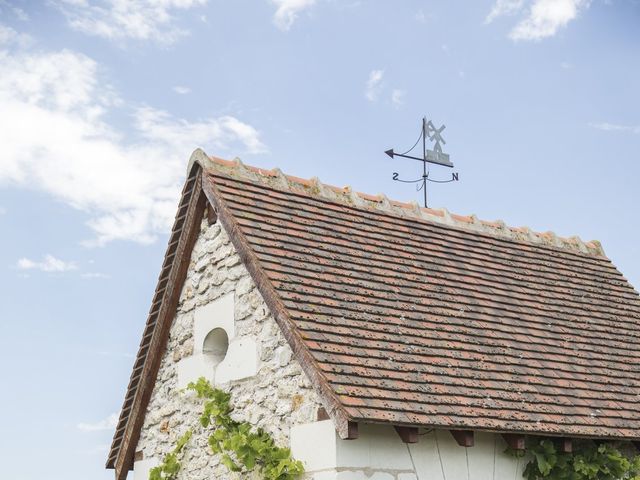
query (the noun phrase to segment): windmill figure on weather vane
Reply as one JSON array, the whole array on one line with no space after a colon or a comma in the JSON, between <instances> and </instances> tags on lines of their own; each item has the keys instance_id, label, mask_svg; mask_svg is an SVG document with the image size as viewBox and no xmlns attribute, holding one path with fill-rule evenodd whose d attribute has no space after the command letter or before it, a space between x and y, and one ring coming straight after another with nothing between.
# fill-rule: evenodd
<instances>
[{"instance_id":1,"label":"windmill figure on weather vane","mask_svg":"<svg viewBox=\"0 0 640 480\"><path fill-rule=\"evenodd\" d=\"M397 172L393 172L393 180L405 183L421 183L417 190L423 190L424 198L424 206L427 207L427 192L426 188L427 182L440 183L447 183L460 180L457 172L452 173L452 178L449 180L436 180L429 178L429 171L427 165L429 163L452 168L454 167L449 158L449 155L443 152L441 144L447 144L442 135L446 125L436 128L432 121L427 120L425 116L422 120L422 126L420 136L414 145L407 151L403 153L397 153L392 149L384 151L390 158L401 157L415 160L423 162L423 174L421 178L414 180L401 180ZM422 158L408 155L418 144L422 140L423 153ZM427 149L427 139L435 143L432 150Z\"/></svg>"}]
</instances>

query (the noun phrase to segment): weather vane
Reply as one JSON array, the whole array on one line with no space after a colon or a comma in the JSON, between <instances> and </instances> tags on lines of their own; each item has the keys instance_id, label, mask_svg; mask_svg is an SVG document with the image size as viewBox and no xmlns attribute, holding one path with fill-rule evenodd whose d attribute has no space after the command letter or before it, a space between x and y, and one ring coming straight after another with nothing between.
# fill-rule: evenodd
<instances>
[{"instance_id":1,"label":"weather vane","mask_svg":"<svg viewBox=\"0 0 640 480\"><path fill-rule=\"evenodd\" d=\"M393 180L405 183L409 183L422 184L417 187L417 191L423 190L424 198L424 206L427 207L427 182L440 183L447 183L460 180L457 172L452 173L452 178L448 180L436 180L429 178L429 170L427 164L429 163L452 168L454 167L449 158L449 155L442 151L442 144L447 144L442 135L442 133L446 127L443 125L437 129L432 121L427 120L425 116L422 120L422 126L420 135L417 141L410 149L403 153L395 153L393 149L385 151L388 156L392 158L396 156L415 160L423 162L423 174L421 178L414 180L401 180L397 172L393 172ZM408 155L414 149L422 139L422 147L423 153L422 158L414 156ZM427 149L427 139L434 143L433 150Z\"/></svg>"}]
</instances>

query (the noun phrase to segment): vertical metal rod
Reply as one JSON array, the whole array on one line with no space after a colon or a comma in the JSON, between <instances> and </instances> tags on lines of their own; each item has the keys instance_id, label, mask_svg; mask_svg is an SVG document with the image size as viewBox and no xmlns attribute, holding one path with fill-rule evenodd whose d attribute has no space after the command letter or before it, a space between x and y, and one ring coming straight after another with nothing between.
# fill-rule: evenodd
<instances>
[{"instance_id":1,"label":"vertical metal rod","mask_svg":"<svg viewBox=\"0 0 640 480\"><path fill-rule=\"evenodd\" d=\"M426 157L427 159L426 152L426 117L423 117L422 133L423 147L423 182L424 204L425 208L427 208L427 172L426 170L427 166Z\"/></svg>"}]
</instances>

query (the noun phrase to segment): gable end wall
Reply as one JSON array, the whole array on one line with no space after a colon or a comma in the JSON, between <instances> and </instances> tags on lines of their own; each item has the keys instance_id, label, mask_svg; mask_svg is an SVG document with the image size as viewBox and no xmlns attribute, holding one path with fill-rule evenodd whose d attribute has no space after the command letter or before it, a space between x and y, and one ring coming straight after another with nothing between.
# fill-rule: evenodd
<instances>
[{"instance_id":1,"label":"gable end wall","mask_svg":"<svg viewBox=\"0 0 640 480\"><path fill-rule=\"evenodd\" d=\"M258 351L258 373L252 377L222 385L231 395L235 419L246 421L269 432L280 446L289 446L291 426L315 421L320 402L251 278L236 252L228 236L218 221L211 226L203 219L199 236L191 255L191 261L158 375L146 413L136 452L142 452L142 462L135 462L141 472L174 448L176 439L191 427L195 434L186 449L180 479L208 479L237 478L219 463L219 458L211 454L207 442L210 431L203 431L198 421L203 404L190 393L180 392L178 386L178 363L194 354L194 311L233 292L235 303L235 329L237 338L248 337L256 340Z\"/></svg>"}]
</instances>

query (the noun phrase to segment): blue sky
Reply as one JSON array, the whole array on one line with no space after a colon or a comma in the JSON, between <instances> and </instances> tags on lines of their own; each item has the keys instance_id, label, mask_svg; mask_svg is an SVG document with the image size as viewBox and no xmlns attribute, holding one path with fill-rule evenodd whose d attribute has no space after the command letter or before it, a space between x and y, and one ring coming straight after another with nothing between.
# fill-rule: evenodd
<instances>
[{"instance_id":1,"label":"blue sky","mask_svg":"<svg viewBox=\"0 0 640 480\"><path fill-rule=\"evenodd\" d=\"M459 183L429 186L431 206L540 230L601 240L608 255L634 285L640 285L639 163L640 141L640 3L632 0L480 0L469 1L215 0L54 0L43 2L1 0L0 13L0 287L2 292L0 353L2 436L3 476L18 480L42 478L74 480L112 478L103 466L113 427L113 415L119 410L159 269L187 160L196 146L217 155L320 180L402 200L420 200L413 187L390 180L395 170L405 178L419 174L419 165L385 156L387 148L406 149L415 141L423 114L446 127L446 148L461 175ZM433 168L433 178L445 178L451 172Z\"/></svg>"}]
</instances>

